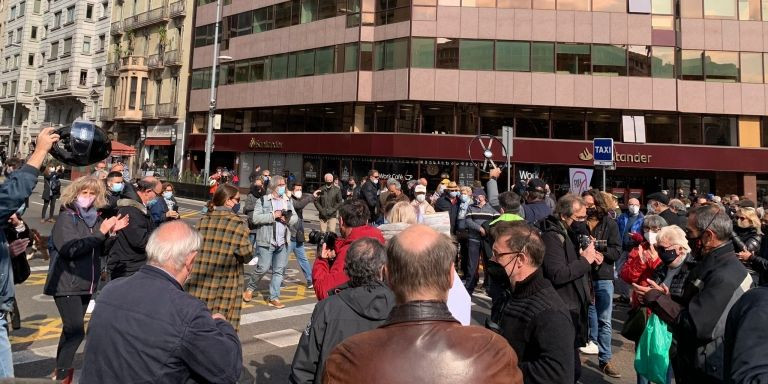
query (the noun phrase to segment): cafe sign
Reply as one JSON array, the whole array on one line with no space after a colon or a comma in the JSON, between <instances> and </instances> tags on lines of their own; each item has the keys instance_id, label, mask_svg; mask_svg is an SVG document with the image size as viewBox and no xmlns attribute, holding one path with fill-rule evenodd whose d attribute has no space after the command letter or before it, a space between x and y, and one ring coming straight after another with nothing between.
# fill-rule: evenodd
<instances>
[{"instance_id":1,"label":"cafe sign","mask_svg":"<svg viewBox=\"0 0 768 384\"><path fill-rule=\"evenodd\" d=\"M251 138L249 145L249 149L282 149L284 144L280 141L257 140L256 138Z\"/></svg>"},{"instance_id":2,"label":"cafe sign","mask_svg":"<svg viewBox=\"0 0 768 384\"><path fill-rule=\"evenodd\" d=\"M615 154L615 159L616 163L633 164L647 164L651 163L651 159L653 155L639 153L621 153L617 151ZM581 161L593 161L593 156L589 149L585 148L578 156Z\"/></svg>"}]
</instances>

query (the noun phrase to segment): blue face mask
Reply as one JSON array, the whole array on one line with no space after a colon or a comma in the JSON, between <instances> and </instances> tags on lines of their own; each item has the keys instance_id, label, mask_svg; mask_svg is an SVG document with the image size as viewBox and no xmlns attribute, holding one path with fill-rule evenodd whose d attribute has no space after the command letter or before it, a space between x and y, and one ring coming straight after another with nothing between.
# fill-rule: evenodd
<instances>
[{"instance_id":1,"label":"blue face mask","mask_svg":"<svg viewBox=\"0 0 768 384\"><path fill-rule=\"evenodd\" d=\"M157 199L153 199L151 200L147 203L147 207L151 207L156 204L158 200Z\"/></svg>"},{"instance_id":2,"label":"blue face mask","mask_svg":"<svg viewBox=\"0 0 768 384\"><path fill-rule=\"evenodd\" d=\"M173 192L168 191L164 191L162 195L164 199L171 199L173 195Z\"/></svg>"},{"instance_id":3,"label":"blue face mask","mask_svg":"<svg viewBox=\"0 0 768 384\"><path fill-rule=\"evenodd\" d=\"M450 191L450 196L453 198L457 197L460 193L456 191L452 191L451 193Z\"/></svg>"},{"instance_id":4,"label":"blue face mask","mask_svg":"<svg viewBox=\"0 0 768 384\"><path fill-rule=\"evenodd\" d=\"M277 188L277 192L279 196L284 196L286 191L286 188L283 186Z\"/></svg>"},{"instance_id":5,"label":"blue face mask","mask_svg":"<svg viewBox=\"0 0 768 384\"><path fill-rule=\"evenodd\" d=\"M470 196L466 195L462 195L461 198L462 201L466 203L470 201L471 200Z\"/></svg>"},{"instance_id":6,"label":"blue face mask","mask_svg":"<svg viewBox=\"0 0 768 384\"><path fill-rule=\"evenodd\" d=\"M114 183L111 187L111 191L115 193L120 193L123 191L124 187L124 183Z\"/></svg>"},{"instance_id":7,"label":"blue face mask","mask_svg":"<svg viewBox=\"0 0 768 384\"><path fill-rule=\"evenodd\" d=\"M232 207L232 211L236 214L239 213L241 205L239 202Z\"/></svg>"}]
</instances>

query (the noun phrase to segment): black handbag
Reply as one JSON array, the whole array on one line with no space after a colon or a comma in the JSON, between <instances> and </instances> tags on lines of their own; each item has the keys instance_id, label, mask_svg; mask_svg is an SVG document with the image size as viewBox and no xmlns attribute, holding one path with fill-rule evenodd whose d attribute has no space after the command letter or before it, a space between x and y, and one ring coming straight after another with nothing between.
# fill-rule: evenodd
<instances>
[{"instance_id":1,"label":"black handbag","mask_svg":"<svg viewBox=\"0 0 768 384\"><path fill-rule=\"evenodd\" d=\"M12 269L14 281L14 284L22 284L27 280L31 273L30 266L26 257L26 253L21 253L21 254L11 258Z\"/></svg>"},{"instance_id":2,"label":"black handbag","mask_svg":"<svg viewBox=\"0 0 768 384\"><path fill-rule=\"evenodd\" d=\"M624 323L620 334L627 339L637 343L640 339L646 327L647 319L647 308L642 306L635 309L631 309L628 313L628 318Z\"/></svg>"}]
</instances>

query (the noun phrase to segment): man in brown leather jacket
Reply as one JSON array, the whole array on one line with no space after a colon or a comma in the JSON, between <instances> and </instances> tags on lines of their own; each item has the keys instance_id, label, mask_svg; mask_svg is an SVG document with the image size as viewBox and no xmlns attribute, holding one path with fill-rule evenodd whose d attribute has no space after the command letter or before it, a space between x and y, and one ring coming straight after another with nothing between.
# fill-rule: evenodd
<instances>
[{"instance_id":1,"label":"man in brown leather jacket","mask_svg":"<svg viewBox=\"0 0 768 384\"><path fill-rule=\"evenodd\" d=\"M386 321L380 328L350 337L334 349L327 361L323 382L327 384L363 383L412 384L477 383L492 384L497 383L522 384L522 374L517 365L517 355L502 337L486 329L474 326L465 327L452 317L446 305L447 295L453 280L453 258L457 251L449 238L423 225L414 225L393 238L388 244L388 258L385 268L386 279L395 295L397 304Z\"/></svg>"}]
</instances>

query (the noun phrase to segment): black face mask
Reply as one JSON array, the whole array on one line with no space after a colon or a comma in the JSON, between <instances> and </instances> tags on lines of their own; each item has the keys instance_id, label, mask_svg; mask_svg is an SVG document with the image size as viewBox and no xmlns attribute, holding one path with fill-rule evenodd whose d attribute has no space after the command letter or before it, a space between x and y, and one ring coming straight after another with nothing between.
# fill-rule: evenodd
<instances>
[{"instance_id":1,"label":"black face mask","mask_svg":"<svg viewBox=\"0 0 768 384\"><path fill-rule=\"evenodd\" d=\"M676 251L674 249L670 250L667 250L660 246L655 245L656 252L661 260L665 265L669 265L676 260L678 256Z\"/></svg>"},{"instance_id":2,"label":"black face mask","mask_svg":"<svg viewBox=\"0 0 768 384\"><path fill-rule=\"evenodd\" d=\"M252 186L250 190L250 194L257 198L261 198L263 195L263 188L258 186Z\"/></svg>"},{"instance_id":3,"label":"black face mask","mask_svg":"<svg viewBox=\"0 0 768 384\"><path fill-rule=\"evenodd\" d=\"M686 230L687 237L689 246L694 257L698 257L702 254L703 244L703 234L698 235L700 236L694 237L692 236L689 230Z\"/></svg>"},{"instance_id":4,"label":"black face mask","mask_svg":"<svg viewBox=\"0 0 768 384\"><path fill-rule=\"evenodd\" d=\"M513 288L513 286L510 280L510 276L506 270L506 266L516 261L517 257L516 255L511 261L504 265L492 260L488 260L486 267L487 272L492 280L499 285L502 291Z\"/></svg>"},{"instance_id":5,"label":"black face mask","mask_svg":"<svg viewBox=\"0 0 768 384\"><path fill-rule=\"evenodd\" d=\"M587 208L587 212L586 212L588 217L596 217L597 215L597 209L593 207L591 208Z\"/></svg>"}]
</instances>

